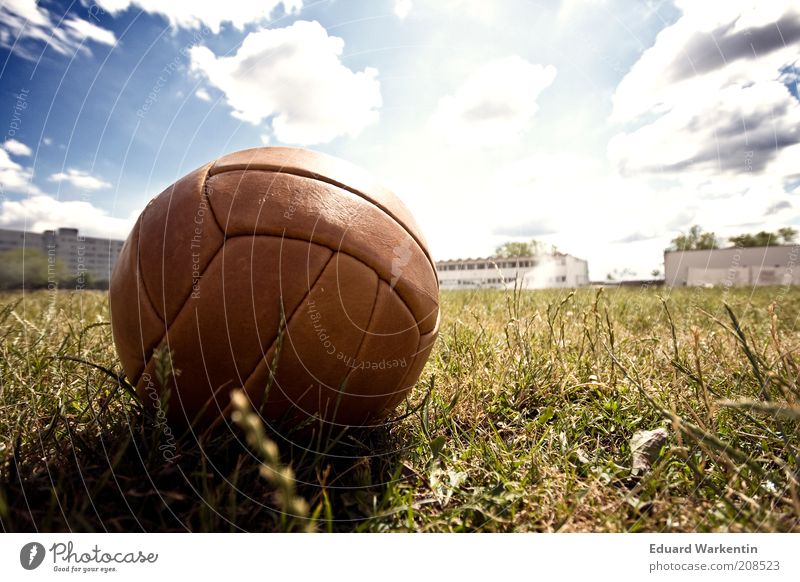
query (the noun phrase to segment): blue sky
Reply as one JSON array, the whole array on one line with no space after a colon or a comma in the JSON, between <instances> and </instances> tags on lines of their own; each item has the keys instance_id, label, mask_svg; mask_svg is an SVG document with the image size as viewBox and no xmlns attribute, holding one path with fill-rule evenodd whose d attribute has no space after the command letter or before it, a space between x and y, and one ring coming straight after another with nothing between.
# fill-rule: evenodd
<instances>
[{"instance_id":1,"label":"blue sky","mask_svg":"<svg viewBox=\"0 0 800 582\"><path fill-rule=\"evenodd\" d=\"M800 223L797 196L800 192L800 104L796 87L800 53L800 10L790 2L641 2L614 0L506 1L450 0L203 1L109 0L63 2L0 0L0 227L37 229L75 225L88 234L123 237L148 200L185 173L226 152L263 145L298 145L337 155L365 167L393 188L417 217L438 259L488 255L504 240L540 239L588 260L593 278L624 268L643 276L661 266L662 251L672 237L696 223L725 236Z\"/></svg>"}]
</instances>

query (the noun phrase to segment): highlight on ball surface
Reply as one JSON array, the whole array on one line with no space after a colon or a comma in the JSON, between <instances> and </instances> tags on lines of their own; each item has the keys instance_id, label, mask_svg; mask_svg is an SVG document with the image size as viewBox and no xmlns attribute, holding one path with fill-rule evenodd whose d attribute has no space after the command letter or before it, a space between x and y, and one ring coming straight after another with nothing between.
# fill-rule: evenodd
<instances>
[{"instance_id":1,"label":"highlight on ball surface","mask_svg":"<svg viewBox=\"0 0 800 582\"><path fill-rule=\"evenodd\" d=\"M404 398L420 375L438 333L439 313L438 282L434 265L419 227L400 200L361 170L336 158L302 149L270 147L245 150L226 155L191 172L151 200L138 219L114 268L110 288L111 320L115 344L126 375L145 403L154 404L168 397L168 417L172 423L206 425L229 414L230 391L241 387L266 420L287 422L294 426L316 419L335 425L368 425L381 422ZM168 370L158 368L165 356Z\"/></svg>"}]
</instances>

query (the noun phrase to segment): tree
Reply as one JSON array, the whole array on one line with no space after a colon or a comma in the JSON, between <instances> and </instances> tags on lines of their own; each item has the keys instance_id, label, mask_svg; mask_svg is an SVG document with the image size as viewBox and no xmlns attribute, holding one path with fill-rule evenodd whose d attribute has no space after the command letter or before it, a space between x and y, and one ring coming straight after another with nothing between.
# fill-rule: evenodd
<instances>
[{"instance_id":1,"label":"tree","mask_svg":"<svg viewBox=\"0 0 800 582\"><path fill-rule=\"evenodd\" d=\"M629 279L636 276L636 272L626 267L622 269L615 268L607 274L606 279L610 281L621 280Z\"/></svg>"},{"instance_id":2,"label":"tree","mask_svg":"<svg viewBox=\"0 0 800 582\"><path fill-rule=\"evenodd\" d=\"M748 247L757 246L754 239L753 235L747 234L740 235L729 237L729 241L733 246L738 247Z\"/></svg>"},{"instance_id":3,"label":"tree","mask_svg":"<svg viewBox=\"0 0 800 582\"><path fill-rule=\"evenodd\" d=\"M495 256L503 258L525 256L529 256L533 254L533 248L531 242L507 242L502 245L498 246L495 251Z\"/></svg>"},{"instance_id":4,"label":"tree","mask_svg":"<svg viewBox=\"0 0 800 582\"><path fill-rule=\"evenodd\" d=\"M20 288L24 286L28 288L37 288L46 286L48 282L48 257L39 249L16 248L0 254L0 288L9 289Z\"/></svg>"},{"instance_id":5,"label":"tree","mask_svg":"<svg viewBox=\"0 0 800 582\"><path fill-rule=\"evenodd\" d=\"M778 229L777 233L782 239L785 244L790 244L794 243L795 239L798 234L797 230L791 227L786 227Z\"/></svg>"},{"instance_id":6,"label":"tree","mask_svg":"<svg viewBox=\"0 0 800 582\"><path fill-rule=\"evenodd\" d=\"M677 237L671 241L671 250L683 251L688 250L715 249L719 248L719 242L714 232L703 232L701 227L697 225L693 225L686 234L682 233Z\"/></svg>"},{"instance_id":7,"label":"tree","mask_svg":"<svg viewBox=\"0 0 800 582\"><path fill-rule=\"evenodd\" d=\"M775 232L760 231L754 234L747 233L735 236L729 238L729 242L734 246L739 247L755 247L776 245L783 244L792 244L797 236L798 231L791 227L784 227Z\"/></svg>"},{"instance_id":8,"label":"tree","mask_svg":"<svg viewBox=\"0 0 800 582\"><path fill-rule=\"evenodd\" d=\"M557 248L553 245L548 245L540 241L534 240L527 242L515 242L511 241L499 246L495 250L495 256L499 258L509 258L529 256L535 256L547 254L556 254Z\"/></svg>"}]
</instances>

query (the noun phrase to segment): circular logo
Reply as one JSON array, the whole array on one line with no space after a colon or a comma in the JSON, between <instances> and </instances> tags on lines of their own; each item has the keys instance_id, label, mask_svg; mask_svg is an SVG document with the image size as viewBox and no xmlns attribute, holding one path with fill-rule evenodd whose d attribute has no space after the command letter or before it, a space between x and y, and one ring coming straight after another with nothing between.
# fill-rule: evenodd
<instances>
[{"instance_id":1,"label":"circular logo","mask_svg":"<svg viewBox=\"0 0 800 582\"><path fill-rule=\"evenodd\" d=\"M33 570L40 566L45 557L45 549L43 545L37 542L29 542L23 546L20 552L20 562L23 568L27 570Z\"/></svg>"}]
</instances>

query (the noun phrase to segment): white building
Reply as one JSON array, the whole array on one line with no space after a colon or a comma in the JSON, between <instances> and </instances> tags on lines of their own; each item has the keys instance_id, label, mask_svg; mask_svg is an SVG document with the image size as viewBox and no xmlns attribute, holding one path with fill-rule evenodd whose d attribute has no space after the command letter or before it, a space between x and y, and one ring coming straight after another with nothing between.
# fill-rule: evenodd
<instances>
[{"instance_id":1,"label":"white building","mask_svg":"<svg viewBox=\"0 0 800 582\"><path fill-rule=\"evenodd\" d=\"M109 281L111 272L125 241L82 236L75 228L60 228L56 231L50 230L39 233L14 230L0 229L0 253L17 248L36 249L42 252L50 259L62 264L66 275L72 277L80 277L82 273L89 273L95 282Z\"/></svg>"},{"instance_id":2,"label":"white building","mask_svg":"<svg viewBox=\"0 0 800 582\"><path fill-rule=\"evenodd\" d=\"M665 284L669 286L749 286L774 285L800 285L800 245L778 245L765 247L736 247L708 250L668 251L664 252Z\"/></svg>"},{"instance_id":3,"label":"white building","mask_svg":"<svg viewBox=\"0 0 800 582\"><path fill-rule=\"evenodd\" d=\"M528 289L551 288L569 288L588 285L588 265L586 261L567 254L557 253L553 254L510 258L492 257L488 258L448 260L436 262L436 267L441 289L466 289L485 288L508 289L519 288Z\"/></svg>"}]
</instances>

